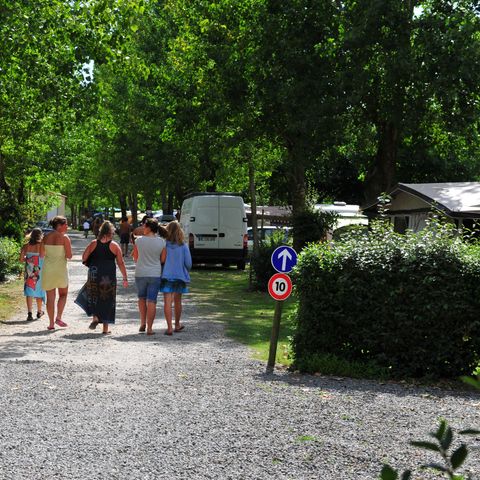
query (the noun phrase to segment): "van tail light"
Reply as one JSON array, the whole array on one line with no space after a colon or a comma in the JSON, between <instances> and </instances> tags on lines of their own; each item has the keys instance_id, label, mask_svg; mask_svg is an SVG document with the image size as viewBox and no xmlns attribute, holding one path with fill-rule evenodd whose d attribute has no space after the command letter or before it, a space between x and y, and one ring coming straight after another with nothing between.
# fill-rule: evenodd
<instances>
[{"instance_id":1,"label":"van tail light","mask_svg":"<svg viewBox=\"0 0 480 480\"><path fill-rule=\"evenodd\" d=\"M191 232L189 235L189 248L192 249L194 248L194 236Z\"/></svg>"},{"instance_id":2,"label":"van tail light","mask_svg":"<svg viewBox=\"0 0 480 480\"><path fill-rule=\"evenodd\" d=\"M244 234L243 237L243 249L246 250L248 249L248 234Z\"/></svg>"}]
</instances>

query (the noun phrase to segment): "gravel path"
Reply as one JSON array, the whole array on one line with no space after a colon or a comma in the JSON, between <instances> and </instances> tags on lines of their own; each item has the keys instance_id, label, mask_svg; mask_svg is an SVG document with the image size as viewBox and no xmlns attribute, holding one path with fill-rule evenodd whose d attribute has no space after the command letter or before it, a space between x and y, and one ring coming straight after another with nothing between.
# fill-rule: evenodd
<instances>
[{"instance_id":1,"label":"gravel path","mask_svg":"<svg viewBox=\"0 0 480 480\"><path fill-rule=\"evenodd\" d=\"M132 286L118 295L118 319L109 338L88 330L89 321L72 301L87 276L79 258L87 241L74 233L73 241L75 256L70 265L71 290L64 319L69 323L68 329L46 332L47 320L26 324L23 311L0 327L0 402L3 412L0 427L0 479L143 479L376 479L385 460L398 467L413 466L436 458L407 445L410 439L425 439L441 417L446 417L456 429L479 426L480 396L476 394L326 377L292 375L281 370L267 376L264 364L250 359L247 349L224 337L222 326L200 317L195 308L195 296L189 295L185 307L185 331L172 337L163 336L164 322L157 322L157 335L150 337L138 334L135 290ZM468 441L473 447L464 471L480 479L479 437ZM414 478L439 478L423 474ZM129 260L129 273L133 279L132 264Z\"/></svg>"}]
</instances>

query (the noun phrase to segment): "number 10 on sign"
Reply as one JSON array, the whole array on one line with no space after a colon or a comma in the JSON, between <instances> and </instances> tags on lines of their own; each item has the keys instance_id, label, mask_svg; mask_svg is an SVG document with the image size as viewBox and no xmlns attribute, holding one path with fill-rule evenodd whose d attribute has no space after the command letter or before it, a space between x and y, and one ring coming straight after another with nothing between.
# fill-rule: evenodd
<instances>
[{"instance_id":1,"label":"number 10 on sign","mask_svg":"<svg viewBox=\"0 0 480 480\"><path fill-rule=\"evenodd\" d=\"M272 276L269 281L268 286L268 290L270 295L276 300L280 301L284 300L289 297L292 291L292 283L290 278L288 275L281 273L277 273Z\"/></svg>"}]
</instances>

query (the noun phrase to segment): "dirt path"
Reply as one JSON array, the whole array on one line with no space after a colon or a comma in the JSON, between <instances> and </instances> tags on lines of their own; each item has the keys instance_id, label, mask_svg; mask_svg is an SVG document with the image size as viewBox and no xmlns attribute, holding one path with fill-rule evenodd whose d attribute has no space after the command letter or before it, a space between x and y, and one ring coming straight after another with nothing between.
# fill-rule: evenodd
<instances>
[{"instance_id":1,"label":"dirt path","mask_svg":"<svg viewBox=\"0 0 480 480\"><path fill-rule=\"evenodd\" d=\"M282 372L266 376L264 364L250 359L248 350L224 337L222 326L198 316L193 295L189 296L185 305L185 332L169 337L162 335L166 324L157 321L157 336L138 335L136 297L133 285L117 296L118 318L111 337L88 331L89 320L72 301L86 278L86 268L81 265L80 255L88 241L74 234L73 241L75 256L70 265L71 288L64 319L70 327L48 333L46 319L27 324L22 313L0 327L0 402L2 409L0 428L0 479L214 479L376 479L384 461L409 467L429 459L427 455L408 446L408 439L425 439L441 415L460 428L479 426L480 397L474 394L445 392L431 389L417 389L397 384L380 385L374 382L292 375ZM474 450L466 468L478 478L478 450ZM129 277L133 280L133 264L128 261Z\"/></svg>"}]
</instances>

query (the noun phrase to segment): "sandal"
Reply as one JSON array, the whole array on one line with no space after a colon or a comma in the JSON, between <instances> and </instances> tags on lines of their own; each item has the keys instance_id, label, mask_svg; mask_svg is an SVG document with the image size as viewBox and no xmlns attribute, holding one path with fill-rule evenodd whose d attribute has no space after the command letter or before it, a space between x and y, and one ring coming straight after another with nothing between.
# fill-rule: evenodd
<instances>
[{"instance_id":1,"label":"sandal","mask_svg":"<svg viewBox=\"0 0 480 480\"><path fill-rule=\"evenodd\" d=\"M55 328L54 326L48 326L47 329L48 330L52 331L56 329Z\"/></svg>"},{"instance_id":2,"label":"sandal","mask_svg":"<svg viewBox=\"0 0 480 480\"><path fill-rule=\"evenodd\" d=\"M90 323L90 324L88 328L92 330L95 330L99 322L94 320Z\"/></svg>"},{"instance_id":3,"label":"sandal","mask_svg":"<svg viewBox=\"0 0 480 480\"><path fill-rule=\"evenodd\" d=\"M171 336L172 336L173 332L171 330L170 333L167 329L164 333L164 335Z\"/></svg>"},{"instance_id":4,"label":"sandal","mask_svg":"<svg viewBox=\"0 0 480 480\"><path fill-rule=\"evenodd\" d=\"M139 328L139 332L142 333L144 333L146 330L146 325L141 325Z\"/></svg>"},{"instance_id":5,"label":"sandal","mask_svg":"<svg viewBox=\"0 0 480 480\"><path fill-rule=\"evenodd\" d=\"M60 327L67 327L68 325L60 319L56 319L54 323Z\"/></svg>"},{"instance_id":6,"label":"sandal","mask_svg":"<svg viewBox=\"0 0 480 480\"><path fill-rule=\"evenodd\" d=\"M42 317L45 313L44 311L38 311L36 315L37 320L38 319Z\"/></svg>"},{"instance_id":7,"label":"sandal","mask_svg":"<svg viewBox=\"0 0 480 480\"><path fill-rule=\"evenodd\" d=\"M177 333L182 331L182 329L183 331L185 327L184 325L180 325L180 326L174 329L174 332L178 332Z\"/></svg>"}]
</instances>

